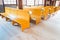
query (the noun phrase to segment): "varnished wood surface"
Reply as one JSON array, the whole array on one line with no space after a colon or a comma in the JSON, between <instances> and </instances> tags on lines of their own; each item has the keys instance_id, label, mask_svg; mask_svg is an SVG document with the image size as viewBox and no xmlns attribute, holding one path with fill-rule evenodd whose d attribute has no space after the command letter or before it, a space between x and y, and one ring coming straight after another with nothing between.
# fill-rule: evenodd
<instances>
[{"instance_id":1,"label":"varnished wood surface","mask_svg":"<svg viewBox=\"0 0 60 40\"><path fill-rule=\"evenodd\" d=\"M40 24L36 25L31 23L31 28L27 29L23 32L21 31L19 26L13 26L11 23L11 22L6 21L4 17L3 20L0 16L0 40L60 40L60 11L59 11L57 12L56 12L54 16L52 16L47 20L44 21L44 19Z\"/></svg>"}]
</instances>

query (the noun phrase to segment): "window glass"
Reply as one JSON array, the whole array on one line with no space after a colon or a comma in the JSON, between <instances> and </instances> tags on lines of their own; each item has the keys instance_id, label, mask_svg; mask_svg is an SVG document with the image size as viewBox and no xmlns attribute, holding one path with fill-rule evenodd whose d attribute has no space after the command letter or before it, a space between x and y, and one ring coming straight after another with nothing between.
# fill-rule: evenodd
<instances>
[{"instance_id":1,"label":"window glass","mask_svg":"<svg viewBox=\"0 0 60 40\"><path fill-rule=\"evenodd\" d=\"M23 6L44 6L44 0L23 0Z\"/></svg>"},{"instance_id":2,"label":"window glass","mask_svg":"<svg viewBox=\"0 0 60 40\"><path fill-rule=\"evenodd\" d=\"M4 0L4 3L6 7L10 7L14 8L18 7L16 5L16 0Z\"/></svg>"}]
</instances>

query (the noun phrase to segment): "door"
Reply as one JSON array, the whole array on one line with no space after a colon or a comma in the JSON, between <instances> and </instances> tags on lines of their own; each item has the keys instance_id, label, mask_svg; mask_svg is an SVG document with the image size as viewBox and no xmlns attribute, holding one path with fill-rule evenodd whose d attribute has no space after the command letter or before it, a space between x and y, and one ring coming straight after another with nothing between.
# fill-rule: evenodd
<instances>
[{"instance_id":1,"label":"door","mask_svg":"<svg viewBox=\"0 0 60 40\"><path fill-rule=\"evenodd\" d=\"M0 13L5 12L5 11L4 8L5 10L4 5L4 1L2 0L0 0Z\"/></svg>"}]
</instances>

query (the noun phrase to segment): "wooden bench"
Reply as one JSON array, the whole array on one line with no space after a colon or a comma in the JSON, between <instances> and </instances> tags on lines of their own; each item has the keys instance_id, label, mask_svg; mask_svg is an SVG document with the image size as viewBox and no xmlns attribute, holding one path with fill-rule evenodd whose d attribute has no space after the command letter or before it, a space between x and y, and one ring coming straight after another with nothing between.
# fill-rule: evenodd
<instances>
[{"instance_id":1,"label":"wooden bench","mask_svg":"<svg viewBox=\"0 0 60 40\"><path fill-rule=\"evenodd\" d=\"M44 20L47 20L49 12L49 9L47 7L44 7L40 8L42 12L42 17L43 15Z\"/></svg>"},{"instance_id":2,"label":"wooden bench","mask_svg":"<svg viewBox=\"0 0 60 40\"><path fill-rule=\"evenodd\" d=\"M47 5L46 7L42 6L38 6L38 7L42 12L42 19L43 17L45 21L48 17L49 11L49 7Z\"/></svg>"},{"instance_id":3,"label":"wooden bench","mask_svg":"<svg viewBox=\"0 0 60 40\"><path fill-rule=\"evenodd\" d=\"M24 31L25 29L30 27L30 14L29 16L28 11L24 10L15 9L6 7L5 9L5 13L0 14L5 17L7 19L13 20L12 21L13 26L16 22L17 24L18 22L19 26L21 26L21 30Z\"/></svg>"},{"instance_id":4,"label":"wooden bench","mask_svg":"<svg viewBox=\"0 0 60 40\"><path fill-rule=\"evenodd\" d=\"M32 8L26 8L23 10L28 10L31 18L31 22L32 22L36 24L40 23L41 21L42 13L40 9L38 8L33 7L35 8L30 7ZM33 21L34 21L35 22L33 22Z\"/></svg>"},{"instance_id":5,"label":"wooden bench","mask_svg":"<svg viewBox=\"0 0 60 40\"><path fill-rule=\"evenodd\" d=\"M50 6L49 10L51 10L49 12L51 16L55 11L55 7L54 6Z\"/></svg>"},{"instance_id":6,"label":"wooden bench","mask_svg":"<svg viewBox=\"0 0 60 40\"><path fill-rule=\"evenodd\" d=\"M60 6L59 7L58 5L57 10L60 10Z\"/></svg>"}]
</instances>

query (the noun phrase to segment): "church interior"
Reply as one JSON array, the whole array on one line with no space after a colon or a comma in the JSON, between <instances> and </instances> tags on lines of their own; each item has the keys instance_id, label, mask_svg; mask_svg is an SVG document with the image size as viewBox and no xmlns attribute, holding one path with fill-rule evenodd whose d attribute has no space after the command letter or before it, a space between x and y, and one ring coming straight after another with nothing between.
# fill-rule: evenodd
<instances>
[{"instance_id":1,"label":"church interior","mask_svg":"<svg viewBox=\"0 0 60 40\"><path fill-rule=\"evenodd\" d=\"M60 0L0 0L0 40L60 40Z\"/></svg>"}]
</instances>

